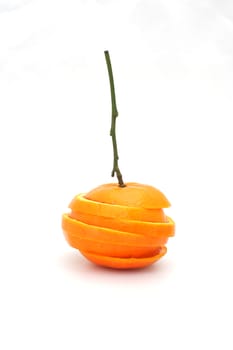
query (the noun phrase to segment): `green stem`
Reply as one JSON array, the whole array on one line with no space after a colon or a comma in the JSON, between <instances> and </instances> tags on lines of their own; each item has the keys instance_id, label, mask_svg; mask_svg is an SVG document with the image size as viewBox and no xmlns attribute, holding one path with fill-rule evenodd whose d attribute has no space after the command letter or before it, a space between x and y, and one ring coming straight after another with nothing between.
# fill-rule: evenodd
<instances>
[{"instance_id":1,"label":"green stem","mask_svg":"<svg viewBox=\"0 0 233 350\"><path fill-rule=\"evenodd\" d=\"M112 118L111 123L110 136L112 137L113 151L114 160L113 163L113 169L111 174L112 178L116 174L118 181L120 187L124 187L126 186L123 181L122 175L119 168L118 163L119 158L118 153L116 137L116 119L118 115L118 111L117 110L115 93L114 82L111 63L109 53L108 51L104 51L107 66L110 84L111 97L112 107Z\"/></svg>"}]
</instances>

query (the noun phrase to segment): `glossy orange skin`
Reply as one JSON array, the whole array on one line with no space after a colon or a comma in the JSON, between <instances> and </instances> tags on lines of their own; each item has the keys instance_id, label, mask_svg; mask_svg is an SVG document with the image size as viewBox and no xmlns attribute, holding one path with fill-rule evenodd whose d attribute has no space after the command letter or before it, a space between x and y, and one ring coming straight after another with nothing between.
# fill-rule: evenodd
<instances>
[{"instance_id":1,"label":"glossy orange skin","mask_svg":"<svg viewBox=\"0 0 233 350\"><path fill-rule=\"evenodd\" d=\"M69 244L73 247L80 250L85 257L96 264L108 267L122 269L128 269L144 267L153 263L162 257L166 252L166 245L168 238L174 235L174 222L164 214L163 209L169 207L170 203L160 191L151 186L134 183L127 183L125 188L121 188L116 184L108 184L102 185L85 194L81 194L75 197L70 204L71 213L63 215L62 222L62 226L64 234Z\"/></svg>"}]
</instances>

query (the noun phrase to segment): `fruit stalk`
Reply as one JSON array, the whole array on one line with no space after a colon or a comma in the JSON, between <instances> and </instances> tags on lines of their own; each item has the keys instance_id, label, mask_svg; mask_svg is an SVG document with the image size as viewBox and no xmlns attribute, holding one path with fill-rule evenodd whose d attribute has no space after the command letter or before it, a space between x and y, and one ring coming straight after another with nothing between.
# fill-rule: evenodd
<instances>
[{"instance_id":1,"label":"fruit stalk","mask_svg":"<svg viewBox=\"0 0 233 350\"><path fill-rule=\"evenodd\" d=\"M110 56L108 51L104 51L107 66L109 78L111 95L112 109L112 116L111 123L110 136L112 137L113 151L114 160L113 163L113 169L111 174L112 178L116 174L118 181L119 186L121 187L125 187L126 185L124 184L122 175L119 168L118 162L119 158L117 145L116 136L116 119L118 115L118 109L117 111L115 92L114 82L112 68L111 63Z\"/></svg>"}]
</instances>

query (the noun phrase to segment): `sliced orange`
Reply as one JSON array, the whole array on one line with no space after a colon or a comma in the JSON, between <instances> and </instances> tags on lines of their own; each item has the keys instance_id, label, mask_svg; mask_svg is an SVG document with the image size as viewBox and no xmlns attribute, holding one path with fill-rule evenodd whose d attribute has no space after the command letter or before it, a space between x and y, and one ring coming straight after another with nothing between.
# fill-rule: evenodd
<instances>
[{"instance_id":1,"label":"sliced orange","mask_svg":"<svg viewBox=\"0 0 233 350\"><path fill-rule=\"evenodd\" d=\"M167 250L166 247L161 247L161 250L156 255L151 257L137 258L117 258L106 256L99 255L85 252L81 252L85 257L95 264L107 267L119 269L129 269L142 268L151 264L152 264L157 261L164 255L165 255Z\"/></svg>"},{"instance_id":2,"label":"sliced orange","mask_svg":"<svg viewBox=\"0 0 233 350\"><path fill-rule=\"evenodd\" d=\"M114 218L123 218L131 220L145 221L154 222L165 222L166 218L161 208L155 209L145 209L138 207L129 207L115 204L115 205L108 204L106 203L98 202L85 198L85 194L78 194L71 202L69 207L73 212L77 212L99 216L109 217Z\"/></svg>"},{"instance_id":3,"label":"sliced orange","mask_svg":"<svg viewBox=\"0 0 233 350\"><path fill-rule=\"evenodd\" d=\"M165 215L163 209L170 206L169 202L162 192L151 186L134 183L127 183L125 188L118 187L118 184L106 184L98 187L86 194L79 194L72 200L69 206L71 210L69 214L64 214L62 220L62 226L66 239L71 246L77 249L91 261L97 264L109 267L121 269L129 269L143 267L153 263L159 259L165 254L167 250L165 246L169 237L174 236L174 221Z\"/></svg>"},{"instance_id":4,"label":"sliced orange","mask_svg":"<svg viewBox=\"0 0 233 350\"><path fill-rule=\"evenodd\" d=\"M125 232L107 228L89 225L80 221L75 220L71 218L66 214L63 215L62 226L63 230L71 235L75 236L76 235L81 238L86 238L87 236L90 240L108 242L115 244L129 245L141 247L139 246L148 246L157 244L158 238L160 237L146 236L145 235L131 232Z\"/></svg>"},{"instance_id":5,"label":"sliced orange","mask_svg":"<svg viewBox=\"0 0 233 350\"><path fill-rule=\"evenodd\" d=\"M91 225L108 228L114 229L119 231L130 232L141 234L148 236L165 236L169 237L174 236L174 224L172 220L168 217L166 217L166 223L162 222L158 223L152 222L136 221L124 219L104 217L82 213L76 212L71 212L69 215L71 218L82 222Z\"/></svg>"},{"instance_id":6,"label":"sliced orange","mask_svg":"<svg viewBox=\"0 0 233 350\"><path fill-rule=\"evenodd\" d=\"M62 220L62 227L64 231L68 232L72 235L78 235L85 238L87 237L91 239L104 241L107 242L123 243L127 245L134 245L135 243L140 246L145 246L157 244L158 238L166 238L170 236L167 233L171 232L171 224L157 223L158 231L155 233L150 235L149 233L142 234L131 232L126 232L103 227L86 224L80 221L72 219L65 213Z\"/></svg>"},{"instance_id":7,"label":"sliced orange","mask_svg":"<svg viewBox=\"0 0 233 350\"><path fill-rule=\"evenodd\" d=\"M138 258L154 256L156 252L160 246L166 244L167 240L166 238L158 239L156 245L142 246L133 246L108 242L86 238L81 237L77 235L71 235L64 231L64 234L68 243L73 247L80 250L81 252L85 251L85 252L99 255L115 257L122 258Z\"/></svg>"}]
</instances>

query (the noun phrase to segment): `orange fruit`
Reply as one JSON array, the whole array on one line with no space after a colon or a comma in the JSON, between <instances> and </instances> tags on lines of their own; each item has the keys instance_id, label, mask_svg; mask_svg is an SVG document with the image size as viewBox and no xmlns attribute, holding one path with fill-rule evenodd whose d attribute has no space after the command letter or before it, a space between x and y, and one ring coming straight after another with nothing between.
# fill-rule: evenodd
<instances>
[{"instance_id":1,"label":"orange fruit","mask_svg":"<svg viewBox=\"0 0 233 350\"><path fill-rule=\"evenodd\" d=\"M155 262L163 256L166 252L166 245L168 238L174 235L174 222L164 214L163 209L170 206L169 202L162 192L151 186L134 183L126 183L126 187L119 187L118 184L105 184L98 187L85 194L81 194L75 197L70 204L71 212L63 215L62 222L62 226L66 239L71 246L78 249L89 260L99 265L113 268L126 269L144 267Z\"/></svg>"}]
</instances>

